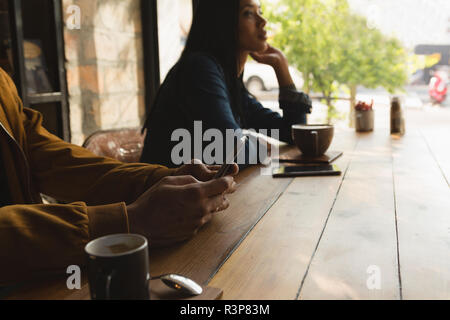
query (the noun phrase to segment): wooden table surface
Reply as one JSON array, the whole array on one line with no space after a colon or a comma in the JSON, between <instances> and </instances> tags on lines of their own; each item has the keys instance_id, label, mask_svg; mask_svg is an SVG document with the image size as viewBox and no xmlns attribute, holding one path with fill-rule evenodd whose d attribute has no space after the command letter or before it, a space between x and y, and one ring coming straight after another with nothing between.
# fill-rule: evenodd
<instances>
[{"instance_id":1,"label":"wooden table surface","mask_svg":"<svg viewBox=\"0 0 450 320\"><path fill-rule=\"evenodd\" d=\"M224 299L450 299L450 150L449 146L450 128L430 128L426 130L412 128L401 138L390 136L387 130L377 130L373 133L359 134L349 129L337 130L330 150L343 151L344 155L335 162L342 170L342 176L287 178L275 178L260 174L260 167L254 167L241 172L237 179L240 184L237 192L230 196L231 207L218 215L191 240L168 249L150 251L150 274L178 273L188 276L202 284L222 289ZM54 279L25 286L10 293L9 299L88 299L87 283L83 281L84 290L74 292L66 288L65 279ZM283 152L293 151L287 147Z\"/></svg>"}]
</instances>

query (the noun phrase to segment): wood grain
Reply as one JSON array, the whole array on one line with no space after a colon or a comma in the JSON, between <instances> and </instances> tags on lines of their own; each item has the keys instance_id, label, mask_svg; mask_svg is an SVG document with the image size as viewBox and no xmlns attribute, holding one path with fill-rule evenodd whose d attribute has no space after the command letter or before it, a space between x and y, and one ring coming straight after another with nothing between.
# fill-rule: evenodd
<instances>
[{"instance_id":1,"label":"wood grain","mask_svg":"<svg viewBox=\"0 0 450 320\"><path fill-rule=\"evenodd\" d=\"M295 299L303 276L313 253L331 206L335 198L343 176L339 177L310 177L296 178L276 203L252 231L214 277L209 285L220 287L224 290L224 299ZM335 162L344 172L352 156L352 151L356 145L357 137L353 130L337 132L331 149L344 151L344 155Z\"/></svg>"},{"instance_id":2,"label":"wood grain","mask_svg":"<svg viewBox=\"0 0 450 320\"><path fill-rule=\"evenodd\" d=\"M26 285L7 297L8 300L85 300L89 300L90 296L89 287L86 280L83 280L83 284L80 290L75 289L71 290L67 289L66 284L66 278L58 277L60 278L51 278L44 281L36 281ZM159 280L152 280L150 283L150 300L214 300L222 298L222 290L217 288L209 287L203 287L203 294L196 296L189 296L176 291L166 286Z\"/></svg>"},{"instance_id":3,"label":"wood grain","mask_svg":"<svg viewBox=\"0 0 450 320\"><path fill-rule=\"evenodd\" d=\"M253 166L240 173L236 180L239 184L238 190L229 197L231 205L227 210L217 214L208 225L201 229L197 235L189 241L170 247L162 249L150 249L150 271L152 275L171 273L177 273L189 277L200 284L206 285L209 280L240 242L275 202L291 182L293 178L281 179L274 179L270 176L261 175L261 166ZM15 299L29 299L33 298L48 299L71 299L75 297L82 298L87 286L85 282L82 292L74 293L66 289L64 280L48 280L29 285L13 292L10 296ZM282 146L279 152L288 152L293 147Z\"/></svg>"},{"instance_id":4,"label":"wood grain","mask_svg":"<svg viewBox=\"0 0 450 320\"><path fill-rule=\"evenodd\" d=\"M356 134L351 130L338 130L331 149L344 151L344 155L336 161L345 175L338 177L316 177L277 179L260 174L260 167L252 167L240 173L237 179L240 186L237 192L229 197L231 204L229 209L218 214L191 240L169 248L150 251L150 270L152 275L167 273L181 273L202 284L224 289L223 299L377 299L450 299L450 203L448 179L448 132L431 126L423 130L418 127L410 128L404 137L394 138L382 130L367 134ZM49 278L18 287L5 297L9 299L88 299L86 280L81 291L66 290L65 278ZM381 289L370 290L367 286L369 266L378 267L381 275ZM220 296L220 290L213 289L207 294ZM281 152L293 151L288 148Z\"/></svg>"},{"instance_id":5,"label":"wood grain","mask_svg":"<svg viewBox=\"0 0 450 320\"><path fill-rule=\"evenodd\" d=\"M395 210L392 170L391 139L388 133L382 130L378 133L361 135L359 142L338 196L332 210L321 240L300 293L300 299L400 299L397 256Z\"/></svg>"},{"instance_id":6,"label":"wood grain","mask_svg":"<svg viewBox=\"0 0 450 320\"><path fill-rule=\"evenodd\" d=\"M424 139L431 154L439 167L440 168L447 183L450 187L450 123L448 128L444 128L440 127L434 128L426 128L420 129L420 133Z\"/></svg>"},{"instance_id":7,"label":"wood grain","mask_svg":"<svg viewBox=\"0 0 450 320\"><path fill-rule=\"evenodd\" d=\"M260 167L256 166L245 170L238 176L239 189L229 197L231 205L226 211L217 214L207 226L199 231L195 237L186 243L169 248L150 251L150 268L151 274L177 273L185 275L202 284L206 284L213 275L246 235L271 207L293 179L274 179L270 176L260 175Z\"/></svg>"},{"instance_id":8,"label":"wood grain","mask_svg":"<svg viewBox=\"0 0 450 320\"><path fill-rule=\"evenodd\" d=\"M393 142L394 160L395 191L397 208L402 292L404 299L450 299L450 189L419 130L410 130L409 134L400 139ZM441 143L442 148L449 141L443 137L435 143Z\"/></svg>"}]
</instances>

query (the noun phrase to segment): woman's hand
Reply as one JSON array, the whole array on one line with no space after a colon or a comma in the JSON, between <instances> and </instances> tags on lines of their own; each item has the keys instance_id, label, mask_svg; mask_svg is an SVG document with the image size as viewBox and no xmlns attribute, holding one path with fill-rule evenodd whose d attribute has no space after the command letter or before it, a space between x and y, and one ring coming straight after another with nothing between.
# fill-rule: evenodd
<instances>
[{"instance_id":1,"label":"woman's hand","mask_svg":"<svg viewBox=\"0 0 450 320\"><path fill-rule=\"evenodd\" d=\"M272 66L275 69L279 68L282 64L288 65L287 59L283 53L278 49L273 47L268 44L267 45L266 50L262 52L251 52L250 55L253 59L259 63L260 63Z\"/></svg>"},{"instance_id":2,"label":"woman's hand","mask_svg":"<svg viewBox=\"0 0 450 320\"><path fill-rule=\"evenodd\" d=\"M293 85L294 83L290 74L288 61L284 54L278 49L271 46L268 43L266 50L262 52L253 52L249 54L256 62L272 66L274 68L280 87L284 87Z\"/></svg>"}]
</instances>

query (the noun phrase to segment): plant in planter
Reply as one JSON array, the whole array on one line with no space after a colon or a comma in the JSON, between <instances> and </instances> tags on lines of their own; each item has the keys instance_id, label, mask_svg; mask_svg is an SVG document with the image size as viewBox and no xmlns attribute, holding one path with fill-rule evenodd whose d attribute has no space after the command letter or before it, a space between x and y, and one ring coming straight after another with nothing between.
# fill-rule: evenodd
<instances>
[{"instance_id":1,"label":"plant in planter","mask_svg":"<svg viewBox=\"0 0 450 320\"><path fill-rule=\"evenodd\" d=\"M374 120L373 103L373 99L370 105L364 102L359 101L356 105L355 108L355 117L356 131L358 132L362 132L373 131L374 127Z\"/></svg>"}]
</instances>

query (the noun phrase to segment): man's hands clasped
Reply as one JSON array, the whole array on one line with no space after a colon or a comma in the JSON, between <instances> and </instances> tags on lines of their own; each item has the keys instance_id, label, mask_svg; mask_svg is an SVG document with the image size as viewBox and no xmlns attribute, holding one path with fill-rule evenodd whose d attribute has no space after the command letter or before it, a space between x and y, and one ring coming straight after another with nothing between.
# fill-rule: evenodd
<instances>
[{"instance_id":1,"label":"man's hands clasped","mask_svg":"<svg viewBox=\"0 0 450 320\"><path fill-rule=\"evenodd\" d=\"M132 204L127 207L130 232L144 235L149 239L151 246L165 246L188 239L195 235L202 226L211 220L213 214L226 209L230 205L225 195L236 191L236 185L233 176L238 173L239 167L235 164L228 176L219 179L211 180L221 166L208 166L194 162L181 167L176 171L174 176L168 176L162 179L142 195Z\"/></svg>"}]
</instances>

